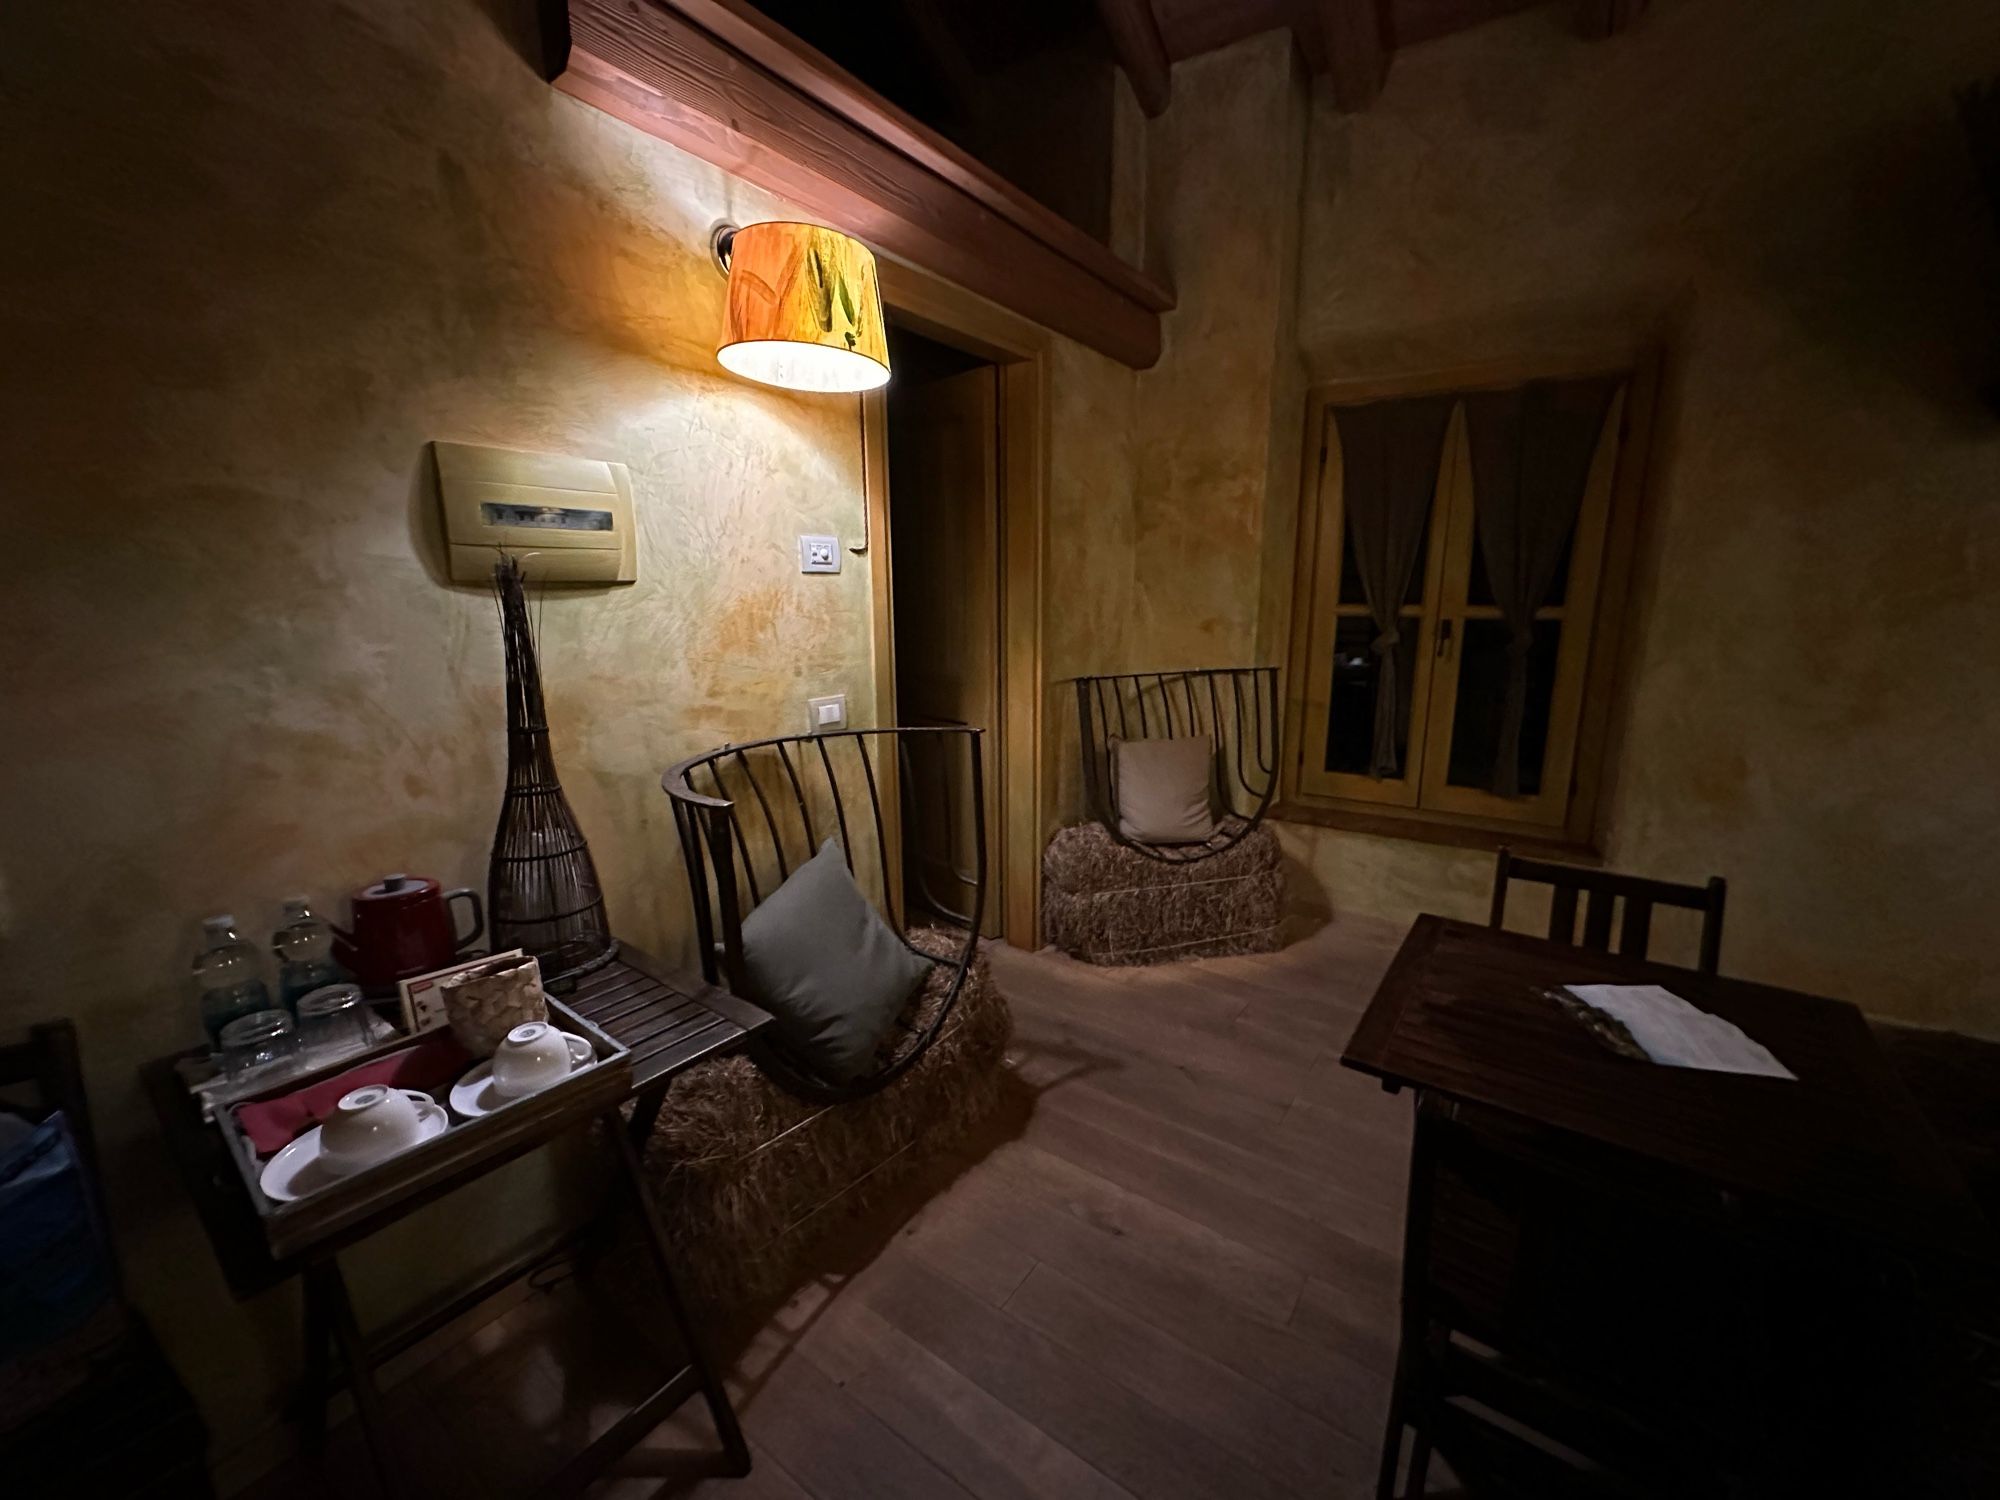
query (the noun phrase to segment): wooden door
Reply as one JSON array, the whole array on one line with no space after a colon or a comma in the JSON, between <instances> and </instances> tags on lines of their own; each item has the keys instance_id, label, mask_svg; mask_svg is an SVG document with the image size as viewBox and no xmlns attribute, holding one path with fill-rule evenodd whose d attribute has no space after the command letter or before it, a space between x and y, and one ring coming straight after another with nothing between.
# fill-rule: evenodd
<instances>
[{"instance_id":1,"label":"wooden door","mask_svg":"<svg viewBox=\"0 0 2000 1500\"><path fill-rule=\"evenodd\" d=\"M997 371L983 367L891 391L889 406L890 500L897 721L903 725L973 725L988 731L984 737L987 888L982 932L998 936L1001 916L998 591L999 559ZM925 905L969 911L976 856L969 779L962 755L946 765L938 758L913 758L903 839L906 910L920 922Z\"/></svg>"}]
</instances>

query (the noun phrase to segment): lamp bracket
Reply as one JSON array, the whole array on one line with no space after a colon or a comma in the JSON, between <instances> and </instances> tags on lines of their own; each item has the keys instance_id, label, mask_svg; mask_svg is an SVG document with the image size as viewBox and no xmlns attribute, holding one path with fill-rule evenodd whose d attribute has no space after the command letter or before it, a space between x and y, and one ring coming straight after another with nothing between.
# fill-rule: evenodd
<instances>
[{"instance_id":1,"label":"lamp bracket","mask_svg":"<svg viewBox=\"0 0 2000 1500\"><path fill-rule=\"evenodd\" d=\"M733 242L740 226L727 221L720 221L711 229L710 240L711 257L719 272L726 277L729 271Z\"/></svg>"}]
</instances>

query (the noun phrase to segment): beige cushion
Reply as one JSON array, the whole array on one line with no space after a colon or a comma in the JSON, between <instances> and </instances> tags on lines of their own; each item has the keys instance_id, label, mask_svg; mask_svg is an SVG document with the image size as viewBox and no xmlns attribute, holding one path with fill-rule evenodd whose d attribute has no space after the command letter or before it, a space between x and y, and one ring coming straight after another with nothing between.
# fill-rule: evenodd
<instances>
[{"instance_id":1,"label":"beige cushion","mask_svg":"<svg viewBox=\"0 0 2000 1500\"><path fill-rule=\"evenodd\" d=\"M1213 835L1217 824L1212 801L1214 746L1210 735L1173 738L1111 741L1113 790L1121 835L1127 839L1146 844L1198 843Z\"/></svg>"}]
</instances>

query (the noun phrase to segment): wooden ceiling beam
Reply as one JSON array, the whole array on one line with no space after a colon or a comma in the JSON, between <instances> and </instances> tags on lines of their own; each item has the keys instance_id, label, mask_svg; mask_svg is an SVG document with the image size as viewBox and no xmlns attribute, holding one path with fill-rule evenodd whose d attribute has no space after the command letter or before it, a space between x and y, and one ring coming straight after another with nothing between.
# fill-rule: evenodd
<instances>
[{"instance_id":1,"label":"wooden ceiling beam","mask_svg":"<svg viewBox=\"0 0 2000 1500\"><path fill-rule=\"evenodd\" d=\"M753 60L680 11L698 6L662 0L567 0L570 46L555 87L784 198L831 225L1138 369L1156 362L1160 346L1159 310L1172 304L1172 294L960 152L932 137L923 160L881 138L886 130L931 134L784 32L757 32L767 50L775 37L790 47L781 65L797 74L825 66L809 90ZM744 20L736 5L700 4ZM840 109L822 102L828 96L846 96Z\"/></svg>"},{"instance_id":2,"label":"wooden ceiling beam","mask_svg":"<svg viewBox=\"0 0 2000 1500\"><path fill-rule=\"evenodd\" d=\"M1383 6L1378 0L1311 0L1313 13L1311 23L1318 36L1319 67L1326 73L1336 107L1344 112L1356 112L1367 109L1379 95L1387 75L1393 50Z\"/></svg>"},{"instance_id":3,"label":"wooden ceiling beam","mask_svg":"<svg viewBox=\"0 0 2000 1500\"><path fill-rule=\"evenodd\" d=\"M1150 0L1096 0L1099 13L1112 44L1114 54L1125 73L1145 114L1153 118L1164 112L1170 100L1171 65Z\"/></svg>"},{"instance_id":4,"label":"wooden ceiling beam","mask_svg":"<svg viewBox=\"0 0 2000 1500\"><path fill-rule=\"evenodd\" d=\"M1176 305L1171 287L1123 261L1106 245L997 174L936 131L914 118L770 19L747 0L664 0L664 8L673 10L775 78L930 171L1143 306L1162 312ZM659 7L663 0L640 0Z\"/></svg>"}]
</instances>

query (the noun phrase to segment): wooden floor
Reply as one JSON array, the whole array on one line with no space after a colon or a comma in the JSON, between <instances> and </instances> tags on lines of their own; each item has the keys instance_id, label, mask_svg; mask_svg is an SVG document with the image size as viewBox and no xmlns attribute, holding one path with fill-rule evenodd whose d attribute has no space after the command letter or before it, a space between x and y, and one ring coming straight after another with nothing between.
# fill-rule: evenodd
<instances>
[{"instance_id":1,"label":"wooden floor","mask_svg":"<svg viewBox=\"0 0 2000 1500\"><path fill-rule=\"evenodd\" d=\"M1347 917L1279 953L1140 970L1098 970L1051 955L994 950L994 972L1016 1015L1013 1106L979 1147L938 1174L770 1320L723 1339L756 1470L745 1480L697 1479L690 1455L712 1441L697 1403L653 1436L597 1494L848 1500L948 1497L1216 1497L1364 1495L1371 1487L1391 1360L1410 1105L1336 1063L1342 1046L1402 934L1388 925ZM572 1328L550 1291L502 1307L390 1393L417 1489L432 1496L518 1494L615 1415L614 1380L597 1354L564 1343ZM319 1471L292 1465L256 1489L286 1499L368 1493L352 1432L341 1432Z\"/></svg>"}]
</instances>

